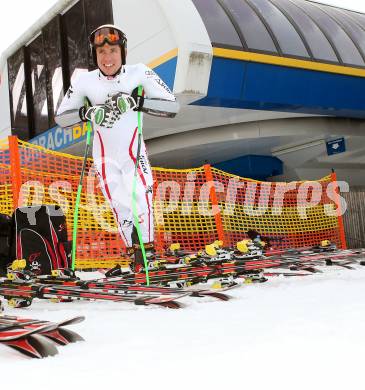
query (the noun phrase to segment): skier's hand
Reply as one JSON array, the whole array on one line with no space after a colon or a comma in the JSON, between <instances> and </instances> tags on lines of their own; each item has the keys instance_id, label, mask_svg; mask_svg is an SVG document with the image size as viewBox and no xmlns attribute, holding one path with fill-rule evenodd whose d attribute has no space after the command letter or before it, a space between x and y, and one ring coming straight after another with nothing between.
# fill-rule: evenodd
<instances>
[{"instance_id":1,"label":"skier's hand","mask_svg":"<svg viewBox=\"0 0 365 390\"><path fill-rule=\"evenodd\" d=\"M89 108L83 107L80 108L79 114L82 121L91 121L95 125L104 127L108 128L112 128L115 122L120 118L120 114L116 113L113 108L107 105L97 105Z\"/></svg>"},{"instance_id":2,"label":"skier's hand","mask_svg":"<svg viewBox=\"0 0 365 390\"><path fill-rule=\"evenodd\" d=\"M111 107L119 116L122 115L128 111L135 108L137 105L133 97L125 93L121 92L120 92L108 98L105 103L106 105Z\"/></svg>"}]
</instances>

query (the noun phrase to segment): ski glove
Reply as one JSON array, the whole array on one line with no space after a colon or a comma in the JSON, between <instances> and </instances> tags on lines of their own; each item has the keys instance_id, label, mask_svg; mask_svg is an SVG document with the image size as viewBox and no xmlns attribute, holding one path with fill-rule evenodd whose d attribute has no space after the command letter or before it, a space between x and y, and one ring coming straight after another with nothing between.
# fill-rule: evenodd
<instances>
[{"instance_id":1,"label":"ski glove","mask_svg":"<svg viewBox=\"0 0 365 390\"><path fill-rule=\"evenodd\" d=\"M106 105L111 107L118 116L122 115L128 111L135 108L136 107L136 103L134 99L129 95L122 92L120 92L108 98L105 103Z\"/></svg>"},{"instance_id":2,"label":"ski glove","mask_svg":"<svg viewBox=\"0 0 365 390\"><path fill-rule=\"evenodd\" d=\"M104 127L108 128L112 128L115 122L120 118L120 114L117 114L110 106L106 105L97 105L89 108L83 107L80 108L79 114L82 121L91 121L95 125Z\"/></svg>"}]
</instances>

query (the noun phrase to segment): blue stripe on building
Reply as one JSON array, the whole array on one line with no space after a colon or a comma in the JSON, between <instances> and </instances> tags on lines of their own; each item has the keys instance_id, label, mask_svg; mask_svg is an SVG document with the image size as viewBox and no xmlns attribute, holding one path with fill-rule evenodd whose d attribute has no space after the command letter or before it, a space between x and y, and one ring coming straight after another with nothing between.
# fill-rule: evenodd
<instances>
[{"instance_id":1,"label":"blue stripe on building","mask_svg":"<svg viewBox=\"0 0 365 390\"><path fill-rule=\"evenodd\" d=\"M354 118L365 118L365 78L294 68L229 59L214 57L211 71L208 96L193 104L197 105L277 111L351 117Z\"/></svg>"}]
</instances>

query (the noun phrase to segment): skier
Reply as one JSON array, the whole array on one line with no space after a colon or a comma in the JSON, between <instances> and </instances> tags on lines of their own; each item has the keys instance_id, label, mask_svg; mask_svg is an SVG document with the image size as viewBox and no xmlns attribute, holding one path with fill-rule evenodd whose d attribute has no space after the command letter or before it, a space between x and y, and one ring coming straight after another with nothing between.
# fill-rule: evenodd
<instances>
[{"instance_id":1,"label":"skier","mask_svg":"<svg viewBox=\"0 0 365 390\"><path fill-rule=\"evenodd\" d=\"M145 98L164 100L165 111L176 114L179 108L178 103L166 84L159 78L155 72L143 64L126 65L127 47L127 39L122 30L114 25L103 25L94 30L89 37L92 56L98 68L94 71L82 73L71 85L58 110L55 119L57 124L62 127L70 126L80 121L91 121L94 129L93 154L95 168L98 175L102 191L113 211L121 237L127 248L134 252L134 270L141 269L143 259L134 222L132 207L132 190L138 146L138 111L142 111ZM152 251L154 234L153 223L152 196L153 177L144 142L142 138L140 152L136 192L138 215L145 249ZM138 96L138 86L143 86L144 94ZM87 107L84 102L86 98L89 103Z\"/></svg>"}]
</instances>

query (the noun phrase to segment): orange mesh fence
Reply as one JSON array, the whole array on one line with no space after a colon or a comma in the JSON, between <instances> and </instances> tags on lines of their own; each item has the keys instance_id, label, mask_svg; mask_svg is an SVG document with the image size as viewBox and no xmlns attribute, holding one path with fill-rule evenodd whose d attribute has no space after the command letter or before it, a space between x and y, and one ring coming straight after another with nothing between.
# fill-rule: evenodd
<instances>
[{"instance_id":1,"label":"orange mesh fence","mask_svg":"<svg viewBox=\"0 0 365 390\"><path fill-rule=\"evenodd\" d=\"M170 243L179 242L185 248L198 251L208 242L220 239L228 246L233 246L239 241L248 237L247 231L256 230L263 236L271 237L272 247L279 249L317 245L323 240L330 240L342 247L343 243L335 203L335 196L331 190L332 177L328 176L316 182L277 183L256 181L232 175L209 166L194 171L170 170L155 167L154 171L157 188L163 181L172 180L179 184L180 194L179 198L174 200L176 207L173 212L169 212L168 200L172 198L170 193L165 201L165 213L161 213L155 203L155 213L164 217L156 226L158 233L156 238L161 246L167 247ZM197 171L195 182L187 176ZM190 213L186 216L183 209L189 206ZM155 188L155 197L162 194ZM157 204L162 205L160 199Z\"/></svg>"},{"instance_id":2,"label":"orange mesh fence","mask_svg":"<svg viewBox=\"0 0 365 390\"><path fill-rule=\"evenodd\" d=\"M13 208L13 199L12 176L10 158L9 146L8 139L3 139L5 140L0 140L0 200L1 198L0 207L0 213L4 214L11 215Z\"/></svg>"},{"instance_id":3,"label":"orange mesh fence","mask_svg":"<svg viewBox=\"0 0 365 390\"><path fill-rule=\"evenodd\" d=\"M251 229L260 232L262 236L272 237L271 243L274 248L282 249L292 247L303 247L315 245L326 239L330 240L342 247L338 223L338 215L333 212L334 202L327 196L327 188L332 181L330 176L326 177L315 182L294 182L290 183L260 182L234 176L213 168L214 180L223 184L219 193L219 206L222 211L222 221L224 228L224 240L229 246L247 237L245 233Z\"/></svg>"},{"instance_id":4,"label":"orange mesh fence","mask_svg":"<svg viewBox=\"0 0 365 390\"><path fill-rule=\"evenodd\" d=\"M343 247L344 243L343 227L334 202L339 196L331 186L336 177L332 175L315 182L280 183L260 182L232 175L206 165L199 168L184 170L154 168L154 196L155 242L157 249L165 249L172 243L180 242L182 249L199 250L207 244L219 239L230 246L247 237L247 231L252 229L272 238L271 242L275 248L302 247L318 244L321 240L328 239ZM66 216L69 236L72 236L73 213L83 158L53 151L9 137L9 141L0 141L0 186L1 200L0 211L10 215L16 205L60 204ZM76 268L111 267L124 261L125 247L119 236L113 214L99 187L98 179L92 164L92 159L88 159L83 185L79 215Z\"/></svg>"},{"instance_id":5,"label":"orange mesh fence","mask_svg":"<svg viewBox=\"0 0 365 390\"><path fill-rule=\"evenodd\" d=\"M154 205L155 227L155 241L158 249L165 249L172 243L179 242L183 248L197 250L203 248L205 244L213 242L219 238L218 235L214 216L210 215L202 215L199 209L199 198L201 189L207 182L204 168L200 168L187 170L178 170L158 168L153 168L154 182Z\"/></svg>"}]
</instances>

